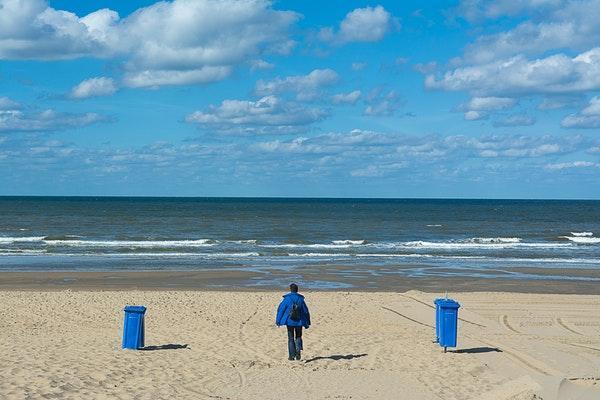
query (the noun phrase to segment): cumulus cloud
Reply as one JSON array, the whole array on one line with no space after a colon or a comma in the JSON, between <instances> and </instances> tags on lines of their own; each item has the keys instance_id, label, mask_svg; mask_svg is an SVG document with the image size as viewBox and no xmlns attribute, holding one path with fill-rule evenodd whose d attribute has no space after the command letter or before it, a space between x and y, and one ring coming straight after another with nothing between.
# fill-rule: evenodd
<instances>
[{"instance_id":1,"label":"cumulus cloud","mask_svg":"<svg viewBox=\"0 0 600 400\"><path fill-rule=\"evenodd\" d=\"M535 137L520 135L483 135L472 137L461 135L441 136L437 135L419 136L396 134L386 134L370 131L354 130L347 133L330 133L308 138L293 139L286 141L280 140L258 143L253 148L263 151L320 154L339 154L345 152L364 155L377 155L378 159L399 162L431 161L447 159L476 158L536 158L551 155L569 154L584 147L588 142L582 136L556 137L547 135Z\"/></svg>"},{"instance_id":2,"label":"cumulus cloud","mask_svg":"<svg viewBox=\"0 0 600 400\"><path fill-rule=\"evenodd\" d=\"M584 0L580 1L541 1L551 7L543 8L535 1L519 2L506 2L506 6L528 6L533 10L538 17L534 20L527 20L510 30L491 35L483 35L466 48L465 55L467 61L474 63L482 63L509 57L518 54L529 54L534 55L541 54L549 50L566 48L580 50L584 50L597 45L600 39L600 26L597 22L600 18L600 0ZM498 10L495 15L507 14L505 12ZM487 10L494 10L499 8L491 6Z\"/></svg>"},{"instance_id":3,"label":"cumulus cloud","mask_svg":"<svg viewBox=\"0 0 600 400\"><path fill-rule=\"evenodd\" d=\"M590 100L588 105L578 113L567 116L561 122L561 126L565 128L600 128L600 97L596 96L591 99Z\"/></svg>"},{"instance_id":4,"label":"cumulus cloud","mask_svg":"<svg viewBox=\"0 0 600 400\"><path fill-rule=\"evenodd\" d=\"M578 154L599 143L581 135L545 136L499 135L409 135L357 130L275 140L264 137L250 145L247 141L217 141L187 142L179 144L158 142L142 146L114 147L109 145L98 148L51 141L40 135L4 135L4 142L0 143L0 167L11 172L0 176L1 187L19 187L25 178L42 182L56 176L68 176L68 185L89 188L99 184L122 185L123 193L130 193L137 187L161 186L189 188L191 183L202 183L203 187L221 188L228 183L250 185L268 181L283 185L301 183L296 179L308 179L307 183L314 183L315 176L335 193L357 179L373 178L368 184L392 182L425 186L438 179L446 183L471 181L475 178L486 180L509 182L533 180L539 181L549 177L551 187L557 187L556 172L543 166L582 160ZM582 172L575 176L584 185L597 182L598 168L588 168L587 175Z\"/></svg>"},{"instance_id":5,"label":"cumulus cloud","mask_svg":"<svg viewBox=\"0 0 600 400\"><path fill-rule=\"evenodd\" d=\"M488 113L480 111L471 110L464 112L464 119L469 121L473 121L486 119L489 117Z\"/></svg>"},{"instance_id":6,"label":"cumulus cloud","mask_svg":"<svg viewBox=\"0 0 600 400\"><path fill-rule=\"evenodd\" d=\"M52 8L43 0L3 0L0 9L0 59L22 59L51 60L83 57L112 58L124 61L124 85L138 87L200 83L219 80L229 75L235 66L256 59L263 53L288 53L294 43L288 37L288 29L300 17L294 12L274 10L268 0L224 1L200 0L175 0L171 2L159 2L137 10L122 20L114 10L102 9L81 17L69 12Z\"/></svg>"},{"instance_id":7,"label":"cumulus cloud","mask_svg":"<svg viewBox=\"0 0 600 400\"><path fill-rule=\"evenodd\" d=\"M470 21L479 21L485 19L495 19L506 16L515 16L524 13L538 13L550 11L564 5L567 1L563 0L525 0L521 1L507 0L462 0L457 8L456 13Z\"/></svg>"},{"instance_id":8,"label":"cumulus cloud","mask_svg":"<svg viewBox=\"0 0 600 400\"><path fill-rule=\"evenodd\" d=\"M20 107L19 103L18 103L7 97L0 97L0 111L5 110L12 110L19 109Z\"/></svg>"},{"instance_id":9,"label":"cumulus cloud","mask_svg":"<svg viewBox=\"0 0 600 400\"><path fill-rule=\"evenodd\" d=\"M212 130L218 133L229 134L264 134L297 133L311 124L325 118L328 114L325 110L317 108L308 108L298 104L282 100L275 96L266 96L256 101L240 100L224 100L219 106L211 106L207 109L189 114L186 118L186 122L195 123L207 130Z\"/></svg>"},{"instance_id":10,"label":"cumulus cloud","mask_svg":"<svg viewBox=\"0 0 600 400\"><path fill-rule=\"evenodd\" d=\"M493 127L508 127L525 126L529 126L534 125L536 121L535 117L525 114L513 114L497 120L493 122Z\"/></svg>"},{"instance_id":11,"label":"cumulus cloud","mask_svg":"<svg viewBox=\"0 0 600 400\"><path fill-rule=\"evenodd\" d=\"M484 111L501 110L513 107L516 103L516 99L511 98L499 97L472 97L464 106L464 108L469 110Z\"/></svg>"},{"instance_id":12,"label":"cumulus cloud","mask_svg":"<svg viewBox=\"0 0 600 400\"><path fill-rule=\"evenodd\" d=\"M335 30L330 27L321 29L319 33L319 38L323 41L330 42L334 44L343 44L351 42L373 42L382 40L388 32L392 30L394 26L398 24L391 14L380 5L373 7L358 8L348 13L340 24L339 29Z\"/></svg>"},{"instance_id":13,"label":"cumulus cloud","mask_svg":"<svg viewBox=\"0 0 600 400\"><path fill-rule=\"evenodd\" d=\"M504 110L512 107L517 103L516 99L501 97L490 97L473 97L466 103L462 104L458 109L465 112L464 119L472 121L477 120L487 119L490 111Z\"/></svg>"},{"instance_id":14,"label":"cumulus cloud","mask_svg":"<svg viewBox=\"0 0 600 400\"><path fill-rule=\"evenodd\" d=\"M440 77L432 75L427 76L425 82L427 88L455 91L469 91L480 96L495 96L541 94L568 94L600 89L600 46L573 57L562 54L558 54L535 60L528 60L522 56L518 56L508 59L485 64L462 67L446 73Z\"/></svg>"},{"instance_id":15,"label":"cumulus cloud","mask_svg":"<svg viewBox=\"0 0 600 400\"><path fill-rule=\"evenodd\" d=\"M336 94L332 96L332 102L335 104L350 104L354 105L359 99L361 95L361 91L360 90L356 90L348 93L344 93Z\"/></svg>"},{"instance_id":16,"label":"cumulus cloud","mask_svg":"<svg viewBox=\"0 0 600 400\"><path fill-rule=\"evenodd\" d=\"M250 61L251 69L254 70L262 70L271 69L275 67L275 65L264 60L260 59L256 60L252 60Z\"/></svg>"},{"instance_id":17,"label":"cumulus cloud","mask_svg":"<svg viewBox=\"0 0 600 400\"><path fill-rule=\"evenodd\" d=\"M367 95L365 101L367 104L362 114L369 116L390 116L395 114L395 113L403 104L401 97L397 92L393 90L386 92L380 86L370 91Z\"/></svg>"},{"instance_id":18,"label":"cumulus cloud","mask_svg":"<svg viewBox=\"0 0 600 400\"><path fill-rule=\"evenodd\" d=\"M82 99L101 96L109 96L115 93L118 89L118 88L115 82L112 78L100 77L95 77L83 81L71 89L68 97L75 99Z\"/></svg>"},{"instance_id":19,"label":"cumulus cloud","mask_svg":"<svg viewBox=\"0 0 600 400\"><path fill-rule=\"evenodd\" d=\"M180 70L153 70L131 71L127 72L123 78L123 83L127 86L135 88L146 87L157 87L167 85L178 85L208 83L221 80L230 75L232 68L229 66L206 66L198 69Z\"/></svg>"},{"instance_id":20,"label":"cumulus cloud","mask_svg":"<svg viewBox=\"0 0 600 400\"><path fill-rule=\"evenodd\" d=\"M91 124L108 120L107 118L96 113L85 113L81 114L65 113L60 113L53 110L47 110L37 113L28 113L18 110L0 110L0 132L35 131L55 131L86 126Z\"/></svg>"},{"instance_id":21,"label":"cumulus cloud","mask_svg":"<svg viewBox=\"0 0 600 400\"><path fill-rule=\"evenodd\" d=\"M295 93L297 99L302 101L311 100L318 96L323 88L334 85L339 79L338 73L331 69L316 69L306 75L291 76L283 78L278 77L271 81L259 80L256 84L255 89L255 93L260 96L264 96L289 92Z\"/></svg>"},{"instance_id":22,"label":"cumulus cloud","mask_svg":"<svg viewBox=\"0 0 600 400\"><path fill-rule=\"evenodd\" d=\"M559 95L557 96L549 96L545 97L541 103L536 107L540 110L552 110L576 106L581 104L584 96L578 95Z\"/></svg>"}]
</instances>

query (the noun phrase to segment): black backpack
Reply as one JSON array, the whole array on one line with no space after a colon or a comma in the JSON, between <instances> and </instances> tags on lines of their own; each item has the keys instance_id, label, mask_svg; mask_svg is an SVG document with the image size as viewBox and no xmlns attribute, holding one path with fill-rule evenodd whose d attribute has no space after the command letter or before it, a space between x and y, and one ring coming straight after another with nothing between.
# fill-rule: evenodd
<instances>
[{"instance_id":1,"label":"black backpack","mask_svg":"<svg viewBox=\"0 0 600 400\"><path fill-rule=\"evenodd\" d=\"M301 308L300 304L296 303L292 303L292 306L289 313L289 318L294 321L299 321L301 318Z\"/></svg>"}]
</instances>

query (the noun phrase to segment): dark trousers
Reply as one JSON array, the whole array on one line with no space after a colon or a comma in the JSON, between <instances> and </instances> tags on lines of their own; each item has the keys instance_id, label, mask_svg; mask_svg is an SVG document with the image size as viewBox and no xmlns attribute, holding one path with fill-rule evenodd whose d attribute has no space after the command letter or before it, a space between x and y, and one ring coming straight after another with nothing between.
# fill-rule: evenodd
<instances>
[{"instance_id":1,"label":"dark trousers","mask_svg":"<svg viewBox=\"0 0 600 400\"><path fill-rule=\"evenodd\" d=\"M288 349L290 358L294 358L298 355L300 355L300 351L303 349L302 344L302 326L287 326L288 338Z\"/></svg>"}]
</instances>

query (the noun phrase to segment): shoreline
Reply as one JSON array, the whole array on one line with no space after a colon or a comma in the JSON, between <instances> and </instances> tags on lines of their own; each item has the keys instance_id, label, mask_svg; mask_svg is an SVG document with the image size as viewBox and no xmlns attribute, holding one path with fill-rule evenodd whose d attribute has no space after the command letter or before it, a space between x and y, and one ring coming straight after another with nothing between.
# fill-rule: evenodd
<instances>
[{"instance_id":1,"label":"shoreline","mask_svg":"<svg viewBox=\"0 0 600 400\"><path fill-rule=\"evenodd\" d=\"M234 269L182 271L72 271L0 272L0 291L59 291L63 290L82 291L115 291L146 290L187 291L191 290L208 291L231 291L260 292L278 290L286 287L289 282L296 281L306 290L313 292L402 292L417 290L427 293L454 292L499 292L541 294L600 294L600 281L556 279L525 279L454 277L408 277L400 275L390 275L372 276L365 274L346 275L344 268L340 267L337 274L326 273L310 270L299 273L277 270L246 271ZM582 276L597 279L600 275L599 270L570 270L569 274L577 273Z\"/></svg>"}]
</instances>

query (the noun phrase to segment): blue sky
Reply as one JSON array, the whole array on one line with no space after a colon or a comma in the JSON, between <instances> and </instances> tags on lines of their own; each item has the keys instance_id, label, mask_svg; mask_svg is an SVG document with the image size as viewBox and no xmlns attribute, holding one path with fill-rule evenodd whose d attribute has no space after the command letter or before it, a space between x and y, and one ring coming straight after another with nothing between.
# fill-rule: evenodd
<instances>
[{"instance_id":1,"label":"blue sky","mask_svg":"<svg viewBox=\"0 0 600 400\"><path fill-rule=\"evenodd\" d=\"M481 0L413 2L176 0L171 2L0 0L0 195L285 196L378 197L577 198L600 199L600 1L531 0L527 1Z\"/></svg>"}]
</instances>

